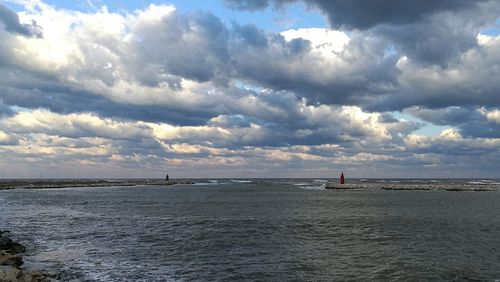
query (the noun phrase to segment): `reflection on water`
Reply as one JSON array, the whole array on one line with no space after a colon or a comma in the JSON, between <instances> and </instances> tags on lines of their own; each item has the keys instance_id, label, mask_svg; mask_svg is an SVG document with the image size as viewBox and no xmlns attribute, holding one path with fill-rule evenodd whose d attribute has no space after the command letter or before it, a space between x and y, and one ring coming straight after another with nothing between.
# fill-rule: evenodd
<instances>
[{"instance_id":1,"label":"reflection on water","mask_svg":"<svg viewBox=\"0 0 500 282\"><path fill-rule=\"evenodd\" d=\"M25 258L27 268L62 271L63 279L109 281L138 280L286 280L340 280L349 279L372 280L459 280L466 279L489 280L500 279L500 192L457 193L442 191L389 191L381 190L329 191L313 188L324 183L319 179L306 181L298 180L273 180L251 181L218 180L194 186L86 188L0 191L0 228L13 230L12 236L29 247L28 254Z\"/></svg>"}]
</instances>

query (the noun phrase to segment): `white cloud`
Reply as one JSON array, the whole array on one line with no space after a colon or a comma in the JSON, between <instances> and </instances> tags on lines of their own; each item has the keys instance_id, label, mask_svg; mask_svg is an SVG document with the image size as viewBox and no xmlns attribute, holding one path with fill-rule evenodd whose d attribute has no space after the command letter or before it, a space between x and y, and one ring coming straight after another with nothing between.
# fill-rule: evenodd
<instances>
[{"instance_id":1,"label":"white cloud","mask_svg":"<svg viewBox=\"0 0 500 282\"><path fill-rule=\"evenodd\" d=\"M40 109L29 112L20 112L13 116L1 121L4 126L14 132L21 133L47 133L59 136L71 136L75 137L86 136L97 136L120 139L121 138L143 138L151 136L152 130L146 125L139 122L122 122L109 119L104 119L90 113L86 113L63 115L57 114L43 109Z\"/></svg>"},{"instance_id":2,"label":"white cloud","mask_svg":"<svg viewBox=\"0 0 500 282\"><path fill-rule=\"evenodd\" d=\"M9 141L10 139L9 135L8 135L3 131L0 130L0 143L4 143Z\"/></svg>"},{"instance_id":3,"label":"white cloud","mask_svg":"<svg viewBox=\"0 0 500 282\"><path fill-rule=\"evenodd\" d=\"M500 110L496 109L489 111L483 108L479 110L487 119L488 121L500 124Z\"/></svg>"},{"instance_id":4,"label":"white cloud","mask_svg":"<svg viewBox=\"0 0 500 282\"><path fill-rule=\"evenodd\" d=\"M151 5L141 10L126 12L110 12L105 8L89 13L60 10L38 1L15 1L27 6L25 11L19 13L21 23L36 22L43 32L43 37L27 37L0 28L0 100L3 109L0 118L0 148L3 160L32 161L48 160L68 164L76 160L88 166L105 162L111 168L133 166L150 167L164 163L184 169L205 167L217 164L233 168L240 166L250 170L324 169L345 164L358 165L370 163L401 164L416 162L443 162L448 154L466 159L469 154L476 153L488 158L498 153L498 140L494 134L500 121L498 90L500 37L478 34L471 46L453 41L457 48L445 62L419 59L418 51L394 40L402 35L387 34L402 31L377 29L344 31L318 28L289 30L276 34L248 26L231 29L215 16L207 13L183 15L170 5ZM437 136L429 137L414 134L419 122L390 119L390 114L377 111L397 111L414 106L427 121L450 127ZM442 18L437 13L429 25L446 22L441 28L448 31L456 19L452 14ZM475 123L492 132L473 131ZM449 39L463 39L461 34L451 34ZM21 112L11 111L12 107L27 109ZM441 111L443 118L429 118Z\"/></svg>"}]
</instances>

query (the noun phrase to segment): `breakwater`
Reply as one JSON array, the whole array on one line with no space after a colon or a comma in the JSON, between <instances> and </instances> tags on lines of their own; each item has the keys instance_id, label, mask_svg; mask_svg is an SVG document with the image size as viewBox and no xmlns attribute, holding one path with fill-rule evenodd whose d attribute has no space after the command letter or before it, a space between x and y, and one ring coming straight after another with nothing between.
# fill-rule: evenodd
<instances>
[{"instance_id":1,"label":"breakwater","mask_svg":"<svg viewBox=\"0 0 500 282\"><path fill-rule=\"evenodd\" d=\"M158 179L83 179L79 180L73 179L20 179L14 180L0 180L0 190L17 189L33 189L56 188L85 187L100 187L123 186L153 185L164 185L187 184L194 184L193 180L185 179L174 179L170 180Z\"/></svg>"},{"instance_id":2,"label":"breakwater","mask_svg":"<svg viewBox=\"0 0 500 282\"><path fill-rule=\"evenodd\" d=\"M20 267L24 264L22 254L26 251L26 247L17 242L13 241L9 236L10 231L0 231L0 281L18 282L48 282L52 280L47 275L37 271L25 271Z\"/></svg>"}]
</instances>

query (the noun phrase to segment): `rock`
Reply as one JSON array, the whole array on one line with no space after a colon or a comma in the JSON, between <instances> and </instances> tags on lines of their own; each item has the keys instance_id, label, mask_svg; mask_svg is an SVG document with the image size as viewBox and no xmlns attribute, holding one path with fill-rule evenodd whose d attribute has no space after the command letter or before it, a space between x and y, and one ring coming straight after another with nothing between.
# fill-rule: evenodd
<instances>
[{"instance_id":1,"label":"rock","mask_svg":"<svg viewBox=\"0 0 500 282\"><path fill-rule=\"evenodd\" d=\"M2 271L1 269L0 272L0 282L43 282L47 281L50 282L51 280L47 277L41 273L36 271L32 272L27 272L14 268L7 268Z\"/></svg>"},{"instance_id":2,"label":"rock","mask_svg":"<svg viewBox=\"0 0 500 282\"><path fill-rule=\"evenodd\" d=\"M12 269L6 273L2 279L2 281L16 282L18 281L23 277L24 273L22 270L14 269Z\"/></svg>"},{"instance_id":3,"label":"rock","mask_svg":"<svg viewBox=\"0 0 500 282\"><path fill-rule=\"evenodd\" d=\"M326 184L325 189L333 189L337 190L348 189L354 189L359 188L359 186L354 184L341 184L334 182L330 182Z\"/></svg>"},{"instance_id":4,"label":"rock","mask_svg":"<svg viewBox=\"0 0 500 282\"><path fill-rule=\"evenodd\" d=\"M9 266L19 267L20 266L23 264L22 257L17 255L3 255L5 256L0 256L0 265Z\"/></svg>"},{"instance_id":5,"label":"rock","mask_svg":"<svg viewBox=\"0 0 500 282\"><path fill-rule=\"evenodd\" d=\"M16 242L13 242L10 249L11 250L13 254L22 253L24 253L26 251L26 247L25 247L22 245Z\"/></svg>"},{"instance_id":6,"label":"rock","mask_svg":"<svg viewBox=\"0 0 500 282\"><path fill-rule=\"evenodd\" d=\"M32 278L37 278L45 276L40 272L36 271L32 272L31 271L31 275L34 277Z\"/></svg>"},{"instance_id":7,"label":"rock","mask_svg":"<svg viewBox=\"0 0 500 282\"><path fill-rule=\"evenodd\" d=\"M49 276L36 271L32 272L24 272L18 268L23 264L22 256L16 254L25 252L26 248L22 245L16 242L12 241L9 237L5 236L6 231L0 231L0 282L41 282L52 281L46 276ZM59 276L56 276L55 279L59 279Z\"/></svg>"},{"instance_id":8,"label":"rock","mask_svg":"<svg viewBox=\"0 0 500 282\"><path fill-rule=\"evenodd\" d=\"M10 247L10 246L13 242L10 238L3 236L1 237L0 238L0 249L3 249L4 250Z\"/></svg>"},{"instance_id":9,"label":"rock","mask_svg":"<svg viewBox=\"0 0 500 282\"><path fill-rule=\"evenodd\" d=\"M13 241L8 237L4 236L0 236L0 251L4 251L1 253L7 253L14 254L21 253L26 251L26 248L22 245L18 243Z\"/></svg>"},{"instance_id":10,"label":"rock","mask_svg":"<svg viewBox=\"0 0 500 282\"><path fill-rule=\"evenodd\" d=\"M46 277L56 279L60 279L60 274L56 272L48 272L43 275Z\"/></svg>"},{"instance_id":11,"label":"rock","mask_svg":"<svg viewBox=\"0 0 500 282\"><path fill-rule=\"evenodd\" d=\"M31 282L35 281L33 276L32 275L28 273L29 274L25 274L22 280L25 282Z\"/></svg>"}]
</instances>

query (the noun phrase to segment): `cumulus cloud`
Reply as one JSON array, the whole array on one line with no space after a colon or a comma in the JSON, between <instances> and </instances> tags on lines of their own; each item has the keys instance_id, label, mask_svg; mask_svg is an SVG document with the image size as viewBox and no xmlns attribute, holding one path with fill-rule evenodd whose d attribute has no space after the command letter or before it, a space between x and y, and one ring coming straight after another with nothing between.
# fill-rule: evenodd
<instances>
[{"instance_id":1,"label":"cumulus cloud","mask_svg":"<svg viewBox=\"0 0 500 282\"><path fill-rule=\"evenodd\" d=\"M43 35L41 31L40 28L34 20L31 24L24 24L20 22L19 17L16 12L12 11L1 3L0 4L0 27L2 27L8 32L20 34L26 36L35 36L39 37Z\"/></svg>"},{"instance_id":2,"label":"cumulus cloud","mask_svg":"<svg viewBox=\"0 0 500 282\"><path fill-rule=\"evenodd\" d=\"M487 119L489 121L495 123L500 124L500 111L499 109L487 110L483 108L479 110Z\"/></svg>"},{"instance_id":3,"label":"cumulus cloud","mask_svg":"<svg viewBox=\"0 0 500 282\"><path fill-rule=\"evenodd\" d=\"M403 1L389 0L364 1L360 0L349 1L312 0L314 1L302 1L310 6L320 9L329 20L331 27L337 29L348 29L367 30L386 37L404 53L422 62L445 64L448 60L453 58L456 54L475 46L475 37L481 28L497 19L499 8L495 1L470 1L464 0L456 1L452 0L434 1L418 1L418 3L408 3ZM257 10L270 6L280 6L300 1L286 0L252 1L226 0L230 7L237 9Z\"/></svg>"},{"instance_id":4,"label":"cumulus cloud","mask_svg":"<svg viewBox=\"0 0 500 282\"><path fill-rule=\"evenodd\" d=\"M443 0L430 2L426 1L420 1L417 3L408 3L396 0L379 0L371 1L353 0L348 2L340 0L313 0L311 1L304 1L306 4L320 8L327 16L331 24L336 27L345 26L351 28L365 29L382 24L409 24L421 20L424 16L446 11L458 11L471 8L485 1L449 0ZM291 3L298 2L297 0L261 0L257 1L239 0L225 0L230 7L237 9L256 10L266 8L271 5L279 6Z\"/></svg>"},{"instance_id":5,"label":"cumulus cloud","mask_svg":"<svg viewBox=\"0 0 500 282\"><path fill-rule=\"evenodd\" d=\"M76 161L87 166L101 164L109 171L142 167L153 170L164 165L191 171L214 164L230 168L234 172L258 176L262 168L276 176L299 170L312 174L345 165L359 169L368 164L380 164L388 169L404 171L413 165L445 164L467 160L474 152L489 159L497 155L500 130L498 84L499 36L482 34L480 30L495 23L499 6L493 1L438 1L434 6L424 1L408 5L395 1L375 1L361 6L361 1L307 1L308 5L318 8L330 19L331 27L290 29L277 33L258 28L253 24L225 23L215 15L204 12L182 14L172 5L153 5L131 12L110 12L105 7L89 13L61 10L38 1L25 11L16 13L0 5L0 151L4 162L40 164L46 159L55 164ZM228 1L236 9L261 9L272 5L279 7L295 1ZM424 136L414 133L428 124L453 128L437 136ZM413 116L415 121L398 120L397 110ZM43 31L43 36L33 36L35 28Z\"/></svg>"},{"instance_id":6,"label":"cumulus cloud","mask_svg":"<svg viewBox=\"0 0 500 282\"><path fill-rule=\"evenodd\" d=\"M9 129L11 132L24 133L45 133L60 136L64 136L76 138L86 136L93 136L117 139L132 139L150 137L149 127L141 123L129 124L125 122L119 122L108 119L103 119L91 114L75 114L63 115L57 114L44 110L36 110L31 112L21 112L9 118L2 121L2 125Z\"/></svg>"}]
</instances>

